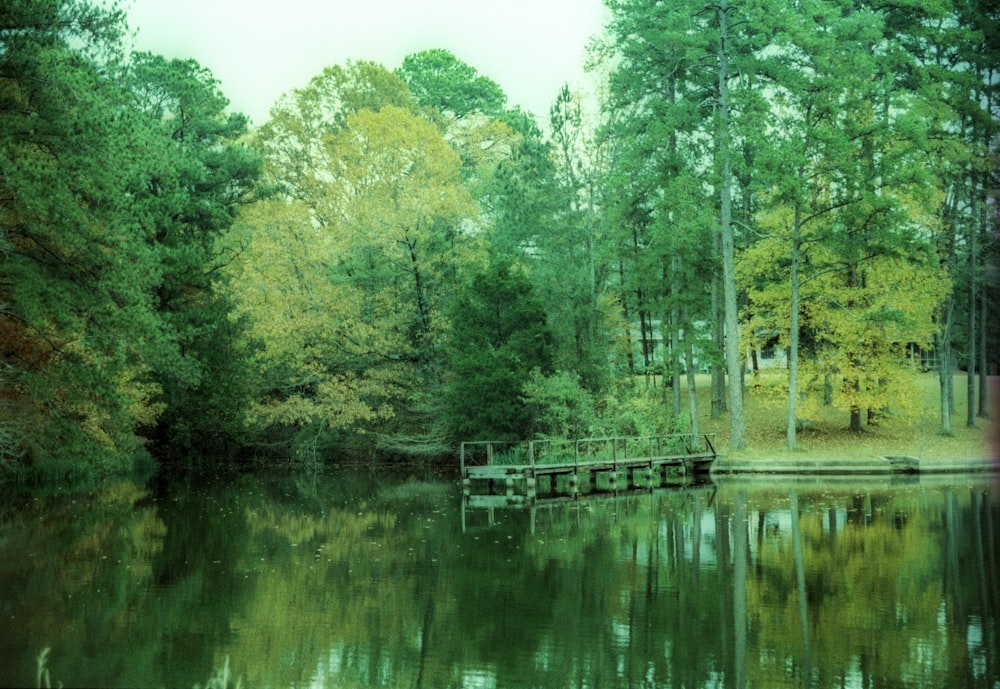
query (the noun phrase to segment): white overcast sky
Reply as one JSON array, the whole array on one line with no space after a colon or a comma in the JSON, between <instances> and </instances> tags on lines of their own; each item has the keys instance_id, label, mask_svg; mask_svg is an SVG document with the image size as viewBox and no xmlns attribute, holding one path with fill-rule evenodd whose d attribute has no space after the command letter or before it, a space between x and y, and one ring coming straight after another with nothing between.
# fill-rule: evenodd
<instances>
[{"instance_id":1,"label":"white overcast sky","mask_svg":"<svg viewBox=\"0 0 1000 689\"><path fill-rule=\"evenodd\" d=\"M603 15L602 0L238 0L133 0L128 16L131 28L138 31L133 47L170 57L193 58L212 72L234 109L247 114L256 125L265 123L270 108L281 94L304 85L326 66L345 63L349 60L374 60L394 70L408 53L442 47L501 85L511 105L520 105L543 121L562 83L574 86L585 85L583 66L588 39L601 32Z\"/></svg>"}]
</instances>

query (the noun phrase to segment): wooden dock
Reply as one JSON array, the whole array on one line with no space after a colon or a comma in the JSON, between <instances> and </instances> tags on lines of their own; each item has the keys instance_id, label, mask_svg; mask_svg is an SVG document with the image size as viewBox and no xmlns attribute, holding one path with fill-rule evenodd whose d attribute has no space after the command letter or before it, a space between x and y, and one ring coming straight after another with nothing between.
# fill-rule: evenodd
<instances>
[{"instance_id":1,"label":"wooden dock","mask_svg":"<svg viewBox=\"0 0 1000 689\"><path fill-rule=\"evenodd\" d=\"M648 488L708 473L717 456L712 435L673 434L673 435L590 438L571 441L530 441L524 444L498 441L461 442L460 456L464 495L496 495L536 497L543 481L549 494L563 493L575 497L581 494L637 488Z\"/></svg>"}]
</instances>

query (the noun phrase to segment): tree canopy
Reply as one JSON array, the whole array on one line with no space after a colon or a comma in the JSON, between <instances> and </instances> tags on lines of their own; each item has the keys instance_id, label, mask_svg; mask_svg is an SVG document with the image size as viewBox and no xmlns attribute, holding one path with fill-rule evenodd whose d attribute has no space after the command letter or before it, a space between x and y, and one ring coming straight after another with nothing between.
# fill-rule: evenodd
<instances>
[{"instance_id":1,"label":"tree canopy","mask_svg":"<svg viewBox=\"0 0 1000 689\"><path fill-rule=\"evenodd\" d=\"M821 405L834 405L853 431L908 415L915 382L930 367L940 374L942 433L953 431L953 370L968 370L968 426L986 411L985 374L1000 358L991 324L996 312L997 84L995 38L1000 17L992 3L949 0L928 4L826 0L735 2L607 0L608 24L590 52L598 103L566 85L555 94L544 126L509 100L497 82L443 48L408 55L396 69L365 60L330 66L277 101L261 127L232 110L216 78L196 61L127 51L125 15L118 7L81 0L11 0L0 9L0 466L6 475L91 477L124 469L151 450L162 456L249 451L264 455L446 457L459 440L645 429L698 431L699 419L729 417L731 450L747 445L742 409L746 375L759 376L764 352L782 351L783 368L770 379L787 406L786 445L796 447L796 430ZM712 409L699 409L697 375L712 374Z\"/></svg>"}]
</instances>

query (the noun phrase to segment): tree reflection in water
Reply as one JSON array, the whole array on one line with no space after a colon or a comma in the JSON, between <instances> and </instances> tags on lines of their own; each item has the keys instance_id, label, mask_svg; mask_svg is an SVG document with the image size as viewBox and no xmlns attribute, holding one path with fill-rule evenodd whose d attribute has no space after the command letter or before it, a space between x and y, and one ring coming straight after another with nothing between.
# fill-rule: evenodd
<instances>
[{"instance_id":1,"label":"tree reflection in water","mask_svg":"<svg viewBox=\"0 0 1000 689\"><path fill-rule=\"evenodd\" d=\"M47 667L54 682L108 686L195 686L226 661L243 686L408 687L993 687L997 681L997 495L985 477L950 477L899 485L884 481L844 484L781 481L725 483L695 489L646 491L524 509L461 512L463 498L453 480L396 478L367 472L339 474L303 482L292 476L243 475L212 482L192 480L147 488L123 483L94 496L7 503L0 514L0 607L9 623L0 629L0 685L32 686L38 651L51 646Z\"/></svg>"}]
</instances>

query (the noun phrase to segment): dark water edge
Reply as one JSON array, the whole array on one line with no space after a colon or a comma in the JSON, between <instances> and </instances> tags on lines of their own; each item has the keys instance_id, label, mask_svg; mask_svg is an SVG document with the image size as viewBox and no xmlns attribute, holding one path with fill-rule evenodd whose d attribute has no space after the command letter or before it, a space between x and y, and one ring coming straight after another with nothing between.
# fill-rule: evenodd
<instances>
[{"instance_id":1,"label":"dark water edge","mask_svg":"<svg viewBox=\"0 0 1000 689\"><path fill-rule=\"evenodd\" d=\"M1000 680L997 667L998 496L996 478L986 475L864 480L729 480L691 488L628 493L607 499L536 505L534 509L467 510L454 472L365 469L324 473L274 471L161 474L148 483L121 481L81 495L3 497L0 514L0 686L37 686L37 656L49 647L45 663L52 686L202 687L225 666L246 687L577 687L581 686L688 687L994 687Z\"/></svg>"},{"instance_id":2,"label":"dark water edge","mask_svg":"<svg viewBox=\"0 0 1000 689\"><path fill-rule=\"evenodd\" d=\"M143 451L122 462L97 462L81 461L65 458L50 458L29 463L10 463L0 467L0 495L8 499L15 496L46 496L80 494L96 490L110 483L125 479L140 483L151 481L163 468L152 455Z\"/></svg>"}]
</instances>

